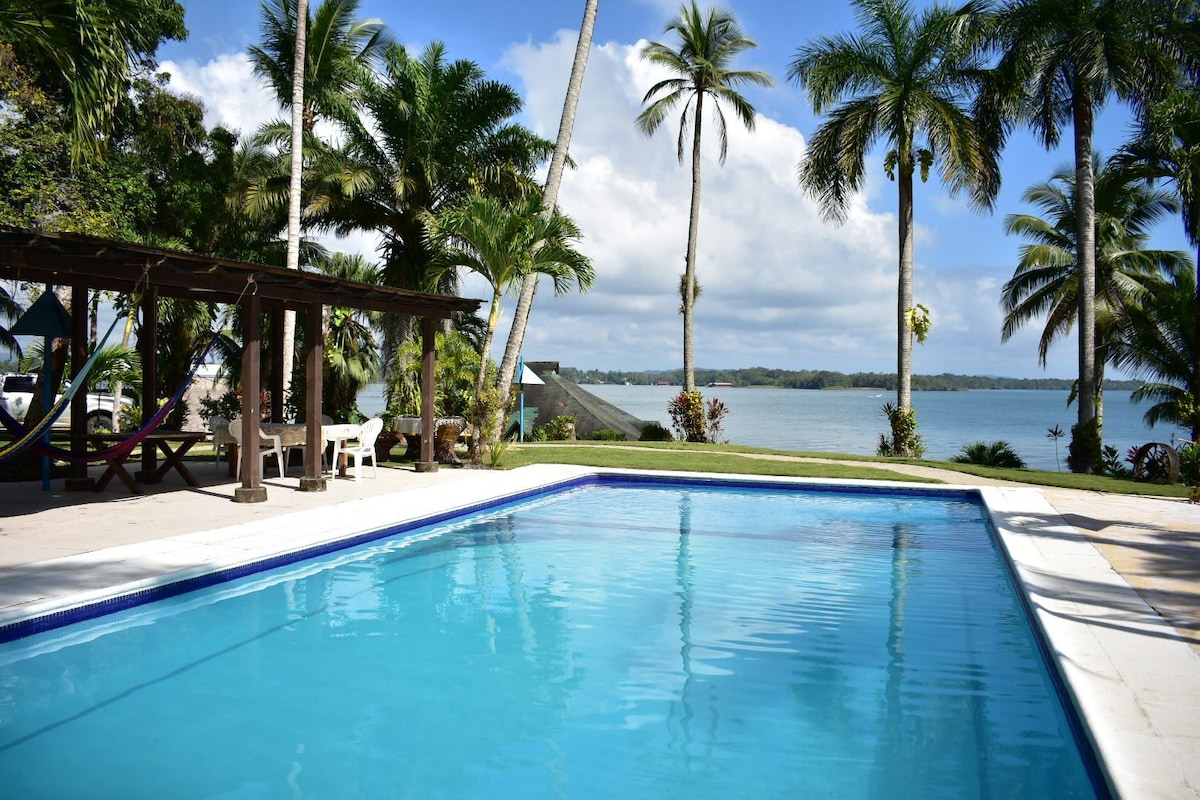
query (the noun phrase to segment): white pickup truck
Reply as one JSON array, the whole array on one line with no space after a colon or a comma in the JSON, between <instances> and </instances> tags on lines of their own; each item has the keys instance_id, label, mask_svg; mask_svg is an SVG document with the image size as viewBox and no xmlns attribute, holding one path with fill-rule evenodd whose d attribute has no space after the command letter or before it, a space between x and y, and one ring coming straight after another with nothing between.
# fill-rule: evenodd
<instances>
[{"instance_id":1,"label":"white pickup truck","mask_svg":"<svg viewBox=\"0 0 1200 800\"><path fill-rule=\"evenodd\" d=\"M35 387L37 376L11 373L2 374L0 386L0 404L12 417L23 422L30 405ZM91 392L87 394L87 422L86 429L90 432L112 429L114 401L113 394ZM56 430L69 429L71 422L70 407L51 426ZM127 397L121 397L122 406L127 408L133 405L133 400Z\"/></svg>"}]
</instances>

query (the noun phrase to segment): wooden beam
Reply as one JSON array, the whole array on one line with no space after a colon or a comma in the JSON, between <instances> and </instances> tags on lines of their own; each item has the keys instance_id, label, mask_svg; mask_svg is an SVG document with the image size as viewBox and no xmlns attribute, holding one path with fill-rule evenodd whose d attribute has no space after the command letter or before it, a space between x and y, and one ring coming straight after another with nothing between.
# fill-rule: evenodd
<instances>
[{"instance_id":1,"label":"wooden beam","mask_svg":"<svg viewBox=\"0 0 1200 800\"><path fill-rule=\"evenodd\" d=\"M435 389L435 352L436 332L435 319L425 316L422 320L422 347L423 351L421 388L422 396L422 416L420 461L417 466L418 471L437 471L437 464L434 457L435 420L434 415Z\"/></svg>"},{"instance_id":2,"label":"wooden beam","mask_svg":"<svg viewBox=\"0 0 1200 800\"><path fill-rule=\"evenodd\" d=\"M264 502L267 498L266 490L262 483L259 433L261 422L261 302L256 294L250 294L242 300L243 343L242 366L242 422L243 426L239 456L242 460L242 485L234 490L234 502Z\"/></svg>"},{"instance_id":3,"label":"wooden beam","mask_svg":"<svg viewBox=\"0 0 1200 800\"><path fill-rule=\"evenodd\" d=\"M306 350L305 371L306 375L305 394L305 419L306 429L305 452L305 472L300 484L301 491L325 491L327 487L321 469L322 453L326 444L321 429L323 382L323 363L324 321L323 306L319 303L310 303L305 318L305 342Z\"/></svg>"}]
</instances>

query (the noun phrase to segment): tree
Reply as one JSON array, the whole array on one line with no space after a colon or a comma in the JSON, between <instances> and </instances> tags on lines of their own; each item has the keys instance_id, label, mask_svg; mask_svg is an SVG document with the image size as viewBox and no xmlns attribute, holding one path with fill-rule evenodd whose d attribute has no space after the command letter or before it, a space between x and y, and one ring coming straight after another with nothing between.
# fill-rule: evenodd
<instances>
[{"instance_id":1,"label":"tree","mask_svg":"<svg viewBox=\"0 0 1200 800\"><path fill-rule=\"evenodd\" d=\"M395 43L384 48L382 73L370 78L361 89L362 114L339 120L345 143L315 153L310 168L313 195L309 203L313 225L344 235L364 229L381 235L382 281L389 286L421 290L432 288L428 279L438 253L436 243L430 235L430 220L439 212L460 203L474 192L513 199L537 190L531 176L536 165L552 152L552 144L511 119L523 108L520 96L508 85L488 79L478 65L467 60L447 61L443 44L433 42L417 59ZM389 388L404 374L399 345L411 335L405 320L390 319L384 325L384 349L391 359L387 365ZM456 290L455 271L443 271L437 289L448 294Z\"/></svg>"},{"instance_id":2,"label":"tree","mask_svg":"<svg viewBox=\"0 0 1200 800\"><path fill-rule=\"evenodd\" d=\"M1132 394L1132 401L1149 400L1155 402L1145 415L1146 424L1152 425L1164 421L1189 428L1193 442L1200 442L1200 406L1196 405L1195 398L1200 390L1200 371L1196 368L1198 344L1196 337L1197 291L1195 272L1188 268L1155 293L1154 302L1130 308L1109 351L1112 363L1136 378L1147 381Z\"/></svg>"},{"instance_id":3,"label":"tree","mask_svg":"<svg viewBox=\"0 0 1200 800\"><path fill-rule=\"evenodd\" d=\"M383 48L390 41L379 19L358 20L359 0L324 0L313 15L306 13L303 81L302 88L302 124L305 134L311 134L318 119L333 117L342 118L352 114L354 99L363 76L363 71L378 64ZM303 0L269 0L261 8L261 45L251 46L248 50L255 74L269 83L282 105L291 106L295 86L295 58L299 15L297 5Z\"/></svg>"},{"instance_id":4,"label":"tree","mask_svg":"<svg viewBox=\"0 0 1200 800\"><path fill-rule=\"evenodd\" d=\"M711 102L719 145L719 163L724 164L727 152L727 127L721 103L728 104L746 128L753 131L756 110L737 90L744 85L773 86L773 80L763 71L733 71L730 67L737 55L758 45L744 34L732 16L715 8L703 14L693 0L689 6L682 6L678 17L668 24L664 32L678 36L678 49L658 42L647 44L640 53L642 58L671 72L674 76L659 81L646 92L642 103L650 103L636 119L637 128L647 136L653 135L671 113L681 105L677 152L680 163L684 160L686 135L691 130L692 186L685 268L683 357L685 391L695 391L693 327L695 274L701 192L701 146L705 99Z\"/></svg>"},{"instance_id":5,"label":"tree","mask_svg":"<svg viewBox=\"0 0 1200 800\"><path fill-rule=\"evenodd\" d=\"M584 12L555 145L542 195L542 214L548 217L557 204L557 198L567 158L577 108L590 49L598 7L598 0L586 0ZM538 282L538 276L534 273L523 280L504 354L499 369L500 415L507 406L517 363L523 346L523 340ZM498 419L493 428L498 431L503 429L503 420Z\"/></svg>"},{"instance_id":6,"label":"tree","mask_svg":"<svg viewBox=\"0 0 1200 800\"><path fill-rule=\"evenodd\" d=\"M1170 193L1147 188L1135 172L1112 164L1104 165L1098 155L1094 155L1094 185L1096 260L1095 300L1098 308L1097 345L1100 349L1115 332L1128 308L1153 301L1154 294L1189 266L1187 256L1179 252L1146 248L1153 224L1177 211L1178 203ZM1063 166L1046 182L1029 187L1021 199L1036 206L1041 214L1013 214L1005 219L1005 232L1030 240L1020 248L1020 260L1012 278L1003 286L1001 301L1005 316L1001 336L1005 342L1028 323L1044 316L1046 320L1038 347L1038 361L1044 366L1051 343L1068 335L1078 319L1080 285L1076 228L1079 194L1074 167ZM1098 371L1102 371L1104 357L1098 358Z\"/></svg>"},{"instance_id":7,"label":"tree","mask_svg":"<svg viewBox=\"0 0 1200 800\"><path fill-rule=\"evenodd\" d=\"M490 346L499 317L501 296L531 275L546 276L553 280L556 294L563 294L573 284L583 291L587 291L595 277L590 259L573 248L582 234L570 218L557 212L548 219L541 215L541 200L535 196L526 197L514 207L507 207L497 199L473 194L462 206L450 209L439 215L436 224L437 235L444 241L444 248L437 265L439 270L465 268L485 278L492 287L492 297L475 388L476 398L484 392Z\"/></svg>"},{"instance_id":8,"label":"tree","mask_svg":"<svg viewBox=\"0 0 1200 800\"><path fill-rule=\"evenodd\" d=\"M324 342L323 408L336 419L349 419L352 412L357 412L357 396L361 390L379 377L380 367L378 354L371 328L375 315L359 309L332 307L327 314ZM360 256L349 256L338 253L316 260L315 265L326 274L343 279L367 283L379 283L378 268Z\"/></svg>"},{"instance_id":9,"label":"tree","mask_svg":"<svg viewBox=\"0 0 1200 800\"><path fill-rule=\"evenodd\" d=\"M1137 137L1115 157L1119 163L1138 171L1152 181L1161 179L1174 185L1178 197L1185 234L1197 253L1196 263L1200 266L1200 92L1195 85L1179 86L1170 96L1148 108L1141 118ZM1200 375L1200 294L1194 302L1191 363L1191 376ZM1200 381L1193 377L1191 407L1200 410ZM1193 441L1200 441L1199 420L1193 420L1190 424Z\"/></svg>"},{"instance_id":10,"label":"tree","mask_svg":"<svg viewBox=\"0 0 1200 800\"><path fill-rule=\"evenodd\" d=\"M980 100L980 111L990 119L998 145L1014 122L1026 123L1050 149L1058 145L1064 125L1070 123L1073 134L1075 181L1078 198L1075 235L1078 257L1079 425L1089 424L1096 416L1096 233L1092 149L1095 113L1113 96L1142 107L1150 91L1173 86L1186 50L1177 31L1181 4L1156 0L1008 0L996 14L993 40L1000 56Z\"/></svg>"},{"instance_id":11,"label":"tree","mask_svg":"<svg viewBox=\"0 0 1200 800\"><path fill-rule=\"evenodd\" d=\"M897 408L902 415L911 413L912 340L907 322L913 303L913 175L919 170L923 182L935 164L952 192L967 191L974 208L990 208L1000 184L995 150L990 147L967 109L982 61L979 48L981 3L972 1L956 9L936 4L917 14L905 0L855 0L860 29L857 34L825 37L798 49L787 76L805 88L817 115L838 103L813 136L799 170L799 183L819 204L825 218L843 223L851 195L862 188L866 155L879 140L886 143L885 171L898 185L899 248L897 322Z\"/></svg>"},{"instance_id":12,"label":"tree","mask_svg":"<svg viewBox=\"0 0 1200 800\"><path fill-rule=\"evenodd\" d=\"M251 47L250 53L256 74L268 80L282 102L286 97L291 107L289 183L287 226L287 269L299 269L303 156L303 138L313 132L318 113L350 114L355 89L362 76L362 69L374 61L384 40L382 23L376 20L360 22L353 18L359 7L357 0L328 0L318 9L315 20L310 20L307 0L273 0L262 6L262 26L265 48ZM295 333L295 312L288 309L283 318L283 385L285 394L289 393L292 380Z\"/></svg>"},{"instance_id":13,"label":"tree","mask_svg":"<svg viewBox=\"0 0 1200 800\"><path fill-rule=\"evenodd\" d=\"M165 40L182 40L187 37L183 7L174 0L8 0L0 6L0 41L12 46L18 58L37 73L42 88L64 97L72 163L77 166L100 157L118 105L129 88L131 66L152 69L157 48Z\"/></svg>"}]
</instances>

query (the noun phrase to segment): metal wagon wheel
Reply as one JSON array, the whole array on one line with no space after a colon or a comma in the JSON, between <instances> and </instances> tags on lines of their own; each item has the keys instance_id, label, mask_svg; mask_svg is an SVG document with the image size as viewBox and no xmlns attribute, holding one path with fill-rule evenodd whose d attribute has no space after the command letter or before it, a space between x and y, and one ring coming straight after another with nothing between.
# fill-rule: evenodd
<instances>
[{"instance_id":1,"label":"metal wagon wheel","mask_svg":"<svg viewBox=\"0 0 1200 800\"><path fill-rule=\"evenodd\" d=\"M1173 484L1178 481L1180 468L1178 455L1173 447L1168 444L1160 442L1150 442L1138 448L1134 461L1134 475L1137 479L1151 482Z\"/></svg>"}]
</instances>

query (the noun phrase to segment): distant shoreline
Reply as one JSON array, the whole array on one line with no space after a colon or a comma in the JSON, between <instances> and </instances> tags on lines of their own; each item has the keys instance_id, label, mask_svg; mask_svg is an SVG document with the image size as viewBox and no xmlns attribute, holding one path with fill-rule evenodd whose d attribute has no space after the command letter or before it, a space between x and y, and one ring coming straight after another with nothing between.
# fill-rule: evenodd
<instances>
[{"instance_id":1,"label":"distant shoreline","mask_svg":"<svg viewBox=\"0 0 1200 800\"><path fill-rule=\"evenodd\" d=\"M893 393L896 389L895 373L844 373L821 370L783 370L755 367L729 370L696 370L695 379L699 389L746 388L772 388L856 390ZM1013 378L948 374L912 376L912 391L1029 390L1071 391L1075 379L1049 378ZM682 369L670 370L627 372L616 370L582 370L572 367L560 367L559 374L564 378L578 384L606 384L653 385L681 387L683 382ZM1119 391L1133 391L1140 387L1140 381L1120 380L1105 380L1104 389Z\"/></svg>"}]
</instances>

